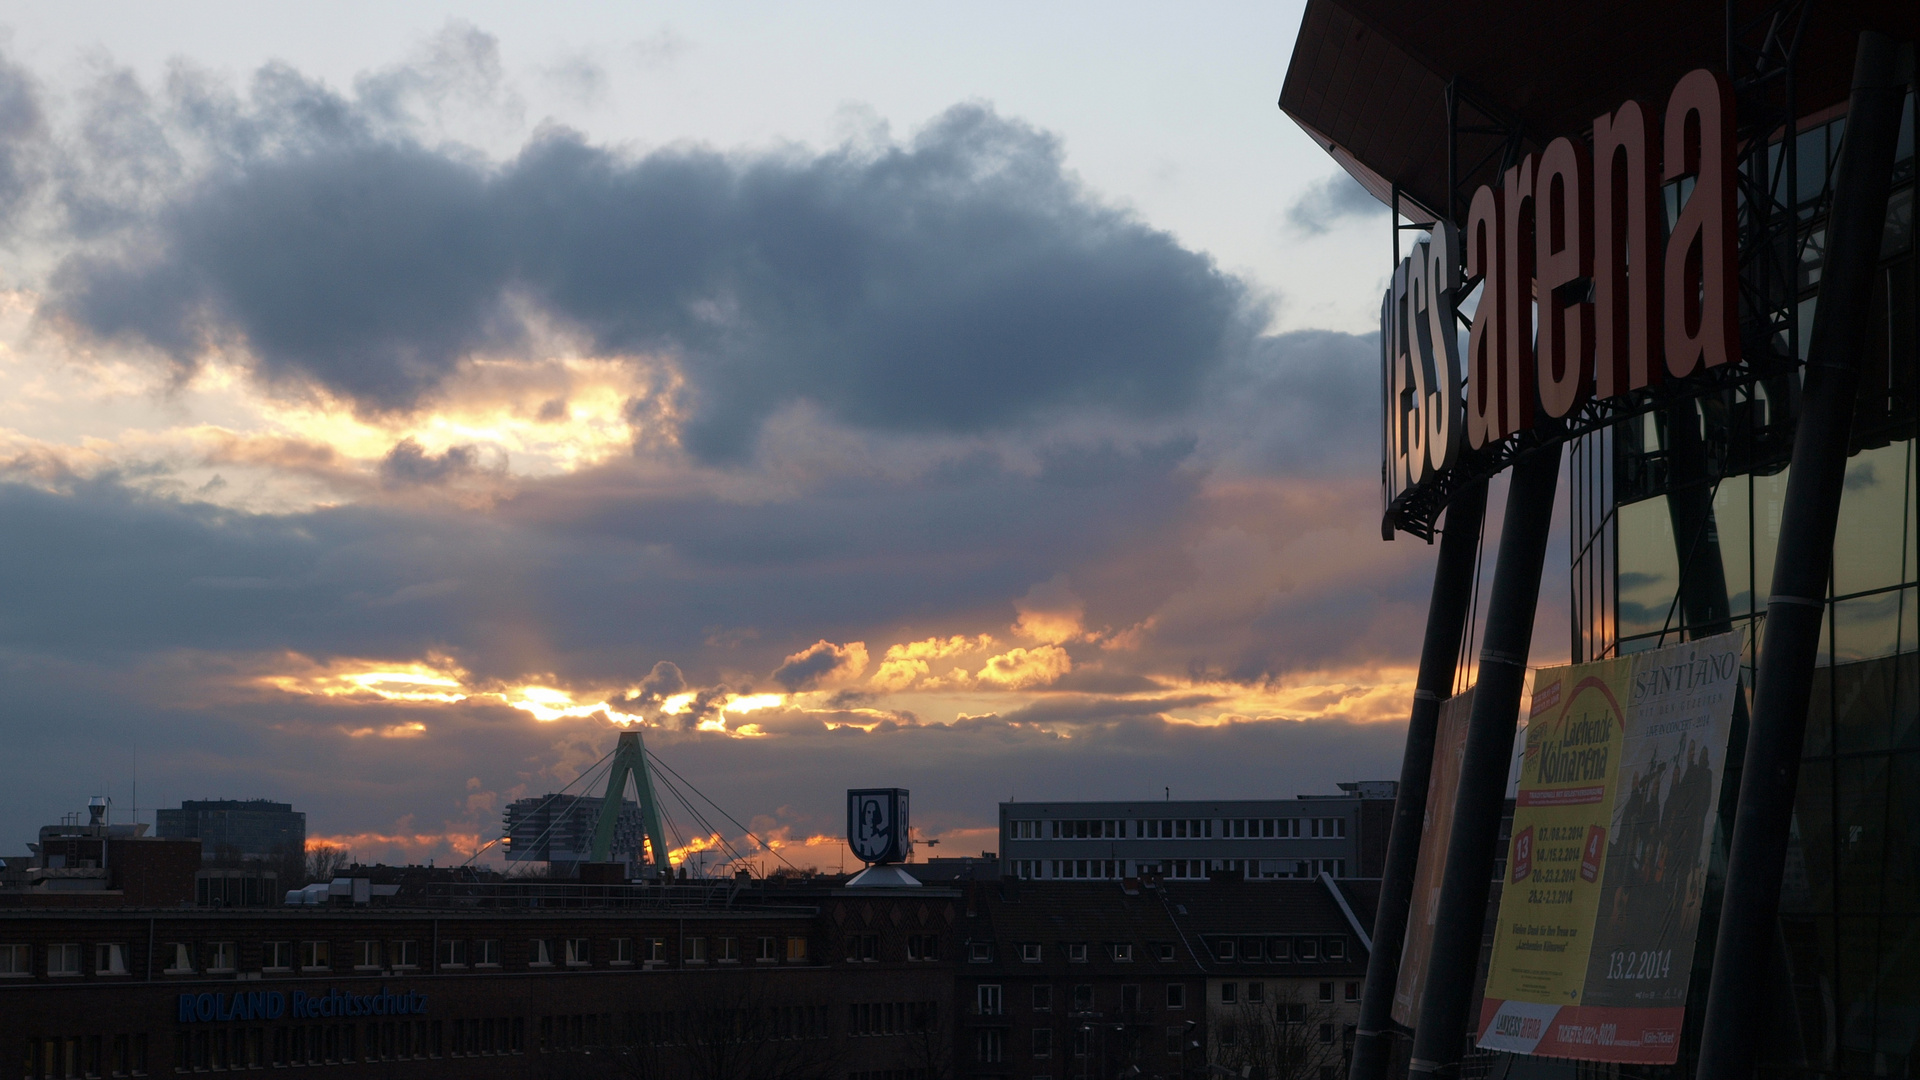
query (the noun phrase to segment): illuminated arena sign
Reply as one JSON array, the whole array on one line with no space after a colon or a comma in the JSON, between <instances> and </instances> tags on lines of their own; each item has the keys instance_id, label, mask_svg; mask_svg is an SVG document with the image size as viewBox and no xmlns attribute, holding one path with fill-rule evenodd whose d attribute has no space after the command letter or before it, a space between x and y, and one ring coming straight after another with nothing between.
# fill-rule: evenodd
<instances>
[{"instance_id":1,"label":"illuminated arena sign","mask_svg":"<svg viewBox=\"0 0 1920 1080\"><path fill-rule=\"evenodd\" d=\"M1723 75L1701 68L1681 77L1670 95L1659 140L1649 110L1633 100L1594 120L1591 143L1562 136L1506 169L1500 186L1481 185L1471 199L1464 234L1451 222L1439 221L1395 270L1381 312L1385 474L1388 502L1456 467L1463 455L1568 416L1589 398L1610 399L1739 360L1734 110L1731 86ZM1460 356L1456 308L1477 284L1481 288L1464 355ZM1663 247L1663 185L1678 184L1678 211Z\"/></svg>"}]
</instances>

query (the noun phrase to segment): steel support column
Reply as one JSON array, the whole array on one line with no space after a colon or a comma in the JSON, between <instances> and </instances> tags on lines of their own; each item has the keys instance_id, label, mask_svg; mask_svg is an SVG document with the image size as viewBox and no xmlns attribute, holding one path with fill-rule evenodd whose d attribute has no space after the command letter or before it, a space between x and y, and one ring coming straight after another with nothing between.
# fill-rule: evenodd
<instances>
[{"instance_id":1,"label":"steel support column","mask_svg":"<svg viewBox=\"0 0 1920 1080\"><path fill-rule=\"evenodd\" d=\"M1853 412L1906 83L1897 45L1882 35L1865 31L1859 41L1848 119L1837 168L1828 226L1828 245L1784 503L1726 879L1699 1060L1698 1080L1746 1080L1753 1075L1768 1023L1767 983L1816 656L1822 627Z\"/></svg>"},{"instance_id":2,"label":"steel support column","mask_svg":"<svg viewBox=\"0 0 1920 1080\"><path fill-rule=\"evenodd\" d=\"M1562 454L1561 440L1555 437L1514 464L1479 660L1479 674L1462 762L1451 835L1412 1054L1411 1072L1417 1076L1454 1075L1462 1055L1482 939L1514 734L1522 696Z\"/></svg>"},{"instance_id":3,"label":"steel support column","mask_svg":"<svg viewBox=\"0 0 1920 1080\"><path fill-rule=\"evenodd\" d=\"M1446 510L1395 806L1383 870L1351 1066L1351 1080L1384 1080L1390 1056L1387 1033L1403 945L1424 819L1440 705L1451 693L1469 605L1487 494L1485 481L1458 491Z\"/></svg>"}]
</instances>

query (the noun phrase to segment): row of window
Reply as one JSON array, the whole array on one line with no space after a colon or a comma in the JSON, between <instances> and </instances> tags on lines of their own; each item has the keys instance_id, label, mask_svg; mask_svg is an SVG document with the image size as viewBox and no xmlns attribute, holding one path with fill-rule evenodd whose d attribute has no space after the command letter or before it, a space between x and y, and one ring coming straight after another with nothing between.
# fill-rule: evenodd
<instances>
[{"instance_id":1,"label":"row of window","mask_svg":"<svg viewBox=\"0 0 1920 1080\"><path fill-rule=\"evenodd\" d=\"M1004 1015L1005 997L1001 984L977 984L974 1014L985 1016ZM1071 988L1070 1011L1077 1014L1095 1009L1095 986L1091 984L1076 984ZM1120 1009L1123 1014L1137 1014L1143 1008L1142 987L1136 983L1120 986ZM1053 986L1046 984L1031 986L1031 1009L1036 1012L1050 1012L1053 1006ZM1186 984L1170 983L1165 986L1165 1007L1170 1010L1184 1009L1187 1003Z\"/></svg>"},{"instance_id":2,"label":"row of window","mask_svg":"<svg viewBox=\"0 0 1920 1080\"><path fill-rule=\"evenodd\" d=\"M525 1053L525 1019L499 1017L444 1020L401 1020L289 1025L272 1028L214 1028L176 1033L175 1048L176 1071L229 1071L349 1063ZM98 1073L66 1074L92 1076Z\"/></svg>"},{"instance_id":3,"label":"row of window","mask_svg":"<svg viewBox=\"0 0 1920 1080\"><path fill-rule=\"evenodd\" d=\"M1277 1007L1277 1018L1284 1022L1303 1022L1305 1005L1298 1003L1280 1002ZM1225 1006L1242 1003L1241 984L1233 981L1221 982L1219 989L1220 1003ZM1248 1004L1264 1004L1266 1000L1266 983L1258 981L1245 983L1244 1002ZM1335 1000L1336 983L1332 981L1322 981L1318 987L1318 1002L1332 1004ZM1358 1002L1360 997L1360 982L1348 980L1345 984L1344 1000L1349 1003Z\"/></svg>"},{"instance_id":4,"label":"row of window","mask_svg":"<svg viewBox=\"0 0 1920 1080\"><path fill-rule=\"evenodd\" d=\"M1346 860L1338 858L1308 859L1171 859L1149 860L1095 859L1009 859L1011 875L1024 880L1115 880L1152 874L1175 880L1205 880L1215 871L1237 872L1249 879L1311 879L1325 874L1338 878L1346 877Z\"/></svg>"},{"instance_id":5,"label":"row of window","mask_svg":"<svg viewBox=\"0 0 1920 1080\"><path fill-rule=\"evenodd\" d=\"M738 963L746 952L756 962L806 962L809 957L808 938L763 936L754 938L691 936L682 939L681 960L687 964ZM165 942L157 947L156 961L165 975L228 974L241 970L240 944L233 941ZM260 970L266 972L334 972L334 943L326 940L289 941L260 942ZM380 940L367 939L352 941L349 956L356 971L411 970L421 967L422 944L410 939ZM527 967L592 967L595 942L590 938L534 939L527 941ZM501 939L444 939L439 942L437 964L440 968L498 968L503 966ZM666 937L605 939L604 960L611 966L629 966L637 961L656 965L669 961ZM90 949L78 942L45 945L45 976L76 977L89 973L83 965ZM91 973L100 976L129 975L129 943L93 943ZM26 944L0 944L0 978L28 978L35 974L33 948Z\"/></svg>"},{"instance_id":6,"label":"row of window","mask_svg":"<svg viewBox=\"0 0 1920 1080\"><path fill-rule=\"evenodd\" d=\"M1339 817L1310 818L1287 817L1243 819L1153 819L1132 821L1131 829L1126 819L1024 819L1008 821L1009 838L1015 840L1051 840L1253 838L1337 839L1346 837L1346 819Z\"/></svg>"},{"instance_id":7,"label":"row of window","mask_svg":"<svg viewBox=\"0 0 1920 1080\"><path fill-rule=\"evenodd\" d=\"M1347 939L1343 936L1313 937L1224 937L1202 936L1202 942L1216 961L1251 963L1314 963L1323 961L1343 961L1348 958Z\"/></svg>"},{"instance_id":8,"label":"row of window","mask_svg":"<svg viewBox=\"0 0 1920 1080\"><path fill-rule=\"evenodd\" d=\"M148 1035L143 1033L37 1038L26 1041L22 1074L28 1080L52 1080L56 1078L144 1076L148 1070Z\"/></svg>"},{"instance_id":9,"label":"row of window","mask_svg":"<svg viewBox=\"0 0 1920 1080\"><path fill-rule=\"evenodd\" d=\"M908 1002L857 1003L848 1005L848 1021L847 1034L852 1037L875 1037L908 1034L923 1034L938 1030L938 1003L932 1001Z\"/></svg>"}]
</instances>

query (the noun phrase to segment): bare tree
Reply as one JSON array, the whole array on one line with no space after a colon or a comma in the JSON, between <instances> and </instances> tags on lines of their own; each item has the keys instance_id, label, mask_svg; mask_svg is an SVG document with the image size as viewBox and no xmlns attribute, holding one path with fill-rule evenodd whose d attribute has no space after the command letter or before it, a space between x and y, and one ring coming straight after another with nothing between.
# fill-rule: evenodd
<instances>
[{"instance_id":1,"label":"bare tree","mask_svg":"<svg viewBox=\"0 0 1920 1080\"><path fill-rule=\"evenodd\" d=\"M306 876L309 881L329 881L353 862L351 852L342 847L328 844L311 844L306 847Z\"/></svg>"},{"instance_id":2,"label":"bare tree","mask_svg":"<svg viewBox=\"0 0 1920 1080\"><path fill-rule=\"evenodd\" d=\"M1263 1003L1245 1001L1220 1013L1213 1039L1218 1065L1254 1080L1320 1080L1328 1067L1344 1074L1343 1018L1332 1006L1300 996L1285 996Z\"/></svg>"}]
</instances>

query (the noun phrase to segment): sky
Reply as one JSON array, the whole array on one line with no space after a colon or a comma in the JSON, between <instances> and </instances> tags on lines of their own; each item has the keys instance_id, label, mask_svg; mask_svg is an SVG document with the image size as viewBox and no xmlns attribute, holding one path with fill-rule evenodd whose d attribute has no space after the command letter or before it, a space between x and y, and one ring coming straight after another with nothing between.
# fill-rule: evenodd
<instances>
[{"instance_id":1,"label":"sky","mask_svg":"<svg viewBox=\"0 0 1920 1080\"><path fill-rule=\"evenodd\" d=\"M758 864L840 865L846 787L909 787L921 857L989 851L1001 799L1284 797L1396 774L1433 561L1427 545L1380 541L1373 326L1388 267L1386 215L1276 108L1299 5L835 5L105 4L16 6L0 24L0 679L0 733L12 749L0 801L4 849L104 793L121 819L189 798L276 798L307 812L309 834L368 860L462 862L499 834L504 805L575 782L626 725L713 804L667 807L675 848L716 868L730 846ZM1536 662L1565 659L1565 589L1544 588Z\"/></svg>"}]
</instances>

